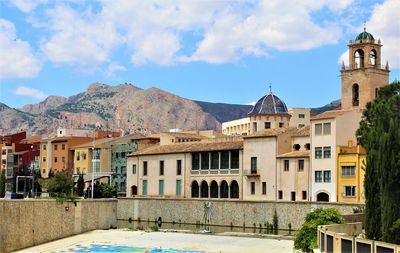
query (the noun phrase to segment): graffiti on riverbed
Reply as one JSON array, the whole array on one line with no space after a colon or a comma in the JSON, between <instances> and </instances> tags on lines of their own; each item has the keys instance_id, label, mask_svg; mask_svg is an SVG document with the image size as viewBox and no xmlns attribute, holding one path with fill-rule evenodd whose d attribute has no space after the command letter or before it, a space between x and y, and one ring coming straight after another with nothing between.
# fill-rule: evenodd
<instances>
[{"instance_id":1,"label":"graffiti on riverbed","mask_svg":"<svg viewBox=\"0 0 400 253\"><path fill-rule=\"evenodd\" d=\"M134 247L130 246L126 246L107 244L90 244L89 246L77 245L66 250L55 252L50 253L101 253L112 252L133 253L206 253L206 250L186 249L174 249L154 248Z\"/></svg>"}]
</instances>

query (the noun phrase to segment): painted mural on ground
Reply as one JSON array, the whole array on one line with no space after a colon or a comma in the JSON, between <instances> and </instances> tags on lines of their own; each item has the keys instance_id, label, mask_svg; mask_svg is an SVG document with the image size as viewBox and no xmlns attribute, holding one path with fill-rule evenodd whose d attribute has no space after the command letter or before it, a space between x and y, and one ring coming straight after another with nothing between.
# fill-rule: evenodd
<instances>
[{"instance_id":1,"label":"painted mural on ground","mask_svg":"<svg viewBox=\"0 0 400 253\"><path fill-rule=\"evenodd\" d=\"M66 250L56 252L54 251L50 253L84 253L88 252L93 253L119 252L128 253L206 253L206 250L200 250L191 248L183 249L176 249L150 248L138 247L126 246L107 244L91 244L88 246L76 245Z\"/></svg>"}]
</instances>

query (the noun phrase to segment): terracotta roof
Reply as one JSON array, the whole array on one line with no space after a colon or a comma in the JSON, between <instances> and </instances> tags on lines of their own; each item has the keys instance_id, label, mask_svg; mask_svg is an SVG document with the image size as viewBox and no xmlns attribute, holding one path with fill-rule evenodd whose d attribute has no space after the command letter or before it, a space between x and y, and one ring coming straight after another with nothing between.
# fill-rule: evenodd
<instances>
[{"instance_id":1,"label":"terracotta roof","mask_svg":"<svg viewBox=\"0 0 400 253\"><path fill-rule=\"evenodd\" d=\"M334 110L326 111L324 112L311 117L311 120L327 119L332 118L336 118L336 117L344 114L351 111L356 111L357 109L344 110L342 109L336 109Z\"/></svg>"},{"instance_id":2,"label":"terracotta roof","mask_svg":"<svg viewBox=\"0 0 400 253\"><path fill-rule=\"evenodd\" d=\"M55 137L45 138L41 140L41 142L45 142L50 141L54 142L61 141L67 141L72 139L76 139L85 138L87 139L91 137L74 136L66 136L64 137Z\"/></svg>"},{"instance_id":3,"label":"terracotta roof","mask_svg":"<svg viewBox=\"0 0 400 253\"><path fill-rule=\"evenodd\" d=\"M310 126L306 126L301 128L296 129L295 133L292 135L295 137L303 137L310 136Z\"/></svg>"},{"instance_id":4,"label":"terracotta roof","mask_svg":"<svg viewBox=\"0 0 400 253\"><path fill-rule=\"evenodd\" d=\"M290 132L295 132L297 128L293 127L288 127L290 128L281 128L265 129L252 134L250 135L244 136L242 137L246 139L248 138L252 138L269 137L273 137L278 136L285 133Z\"/></svg>"},{"instance_id":5,"label":"terracotta roof","mask_svg":"<svg viewBox=\"0 0 400 253\"><path fill-rule=\"evenodd\" d=\"M39 142L43 139L42 138L40 135L34 135L36 136L31 136L26 138L20 141L23 143L32 143Z\"/></svg>"},{"instance_id":6,"label":"terracotta roof","mask_svg":"<svg viewBox=\"0 0 400 253\"><path fill-rule=\"evenodd\" d=\"M161 154L182 153L194 152L209 151L228 150L239 149L243 149L243 141L228 141L226 142L191 142L175 144L167 145L158 145L152 146L130 156L147 155Z\"/></svg>"},{"instance_id":7,"label":"terracotta roof","mask_svg":"<svg viewBox=\"0 0 400 253\"><path fill-rule=\"evenodd\" d=\"M305 157L309 157L310 155L310 151L294 151L290 152L283 154L277 156L277 158L288 158Z\"/></svg>"},{"instance_id":8,"label":"terracotta roof","mask_svg":"<svg viewBox=\"0 0 400 253\"><path fill-rule=\"evenodd\" d=\"M103 138L101 139L95 139L94 142L96 148L99 148L100 146L109 142L111 142L117 138ZM93 145L93 141L90 141L85 143L73 146L71 149L79 148L92 147Z\"/></svg>"},{"instance_id":9,"label":"terracotta roof","mask_svg":"<svg viewBox=\"0 0 400 253\"><path fill-rule=\"evenodd\" d=\"M160 134L164 134L169 135L174 137L189 138L198 139L202 139L206 138L206 137L196 134L188 133L172 132L165 132Z\"/></svg>"}]
</instances>

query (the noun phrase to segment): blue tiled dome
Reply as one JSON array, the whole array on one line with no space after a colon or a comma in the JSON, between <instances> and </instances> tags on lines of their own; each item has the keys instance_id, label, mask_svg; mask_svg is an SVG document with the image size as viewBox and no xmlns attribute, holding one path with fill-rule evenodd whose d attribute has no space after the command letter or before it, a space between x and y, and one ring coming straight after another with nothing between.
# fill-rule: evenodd
<instances>
[{"instance_id":1,"label":"blue tiled dome","mask_svg":"<svg viewBox=\"0 0 400 253\"><path fill-rule=\"evenodd\" d=\"M257 103L253 106L252 110L247 114L250 116L254 115L271 114L288 114L288 112L287 108L285 104L281 99L274 95L273 95L271 91L270 93L266 95L259 99Z\"/></svg>"}]
</instances>

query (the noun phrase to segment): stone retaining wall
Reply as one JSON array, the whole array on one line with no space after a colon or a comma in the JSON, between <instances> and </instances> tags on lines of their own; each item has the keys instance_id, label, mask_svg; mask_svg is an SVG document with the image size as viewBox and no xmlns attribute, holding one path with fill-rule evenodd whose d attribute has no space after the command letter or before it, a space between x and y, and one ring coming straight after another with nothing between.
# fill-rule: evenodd
<instances>
[{"instance_id":1,"label":"stone retaining wall","mask_svg":"<svg viewBox=\"0 0 400 253\"><path fill-rule=\"evenodd\" d=\"M259 201L216 200L171 199L159 198L122 198L118 200L118 219L123 220L134 219L149 220L153 221L159 217L166 222L174 222L191 223L195 224L198 222L205 223L205 202L211 202L211 224L215 225L236 226L244 226L252 227L255 223L258 228L261 223L263 227L266 222L272 223L275 208L277 210L279 229L288 229L288 224L291 223L292 229L297 229L302 225L305 215L316 208L321 207L326 208L331 207L336 208L343 214L349 214L353 213L353 208L360 205L354 204L311 202L293 202Z\"/></svg>"},{"instance_id":2,"label":"stone retaining wall","mask_svg":"<svg viewBox=\"0 0 400 253\"><path fill-rule=\"evenodd\" d=\"M110 200L82 200L75 202L58 202L54 200L0 200L0 252L8 252L40 244L73 235L97 229L108 229L117 225L117 200Z\"/></svg>"}]
</instances>

